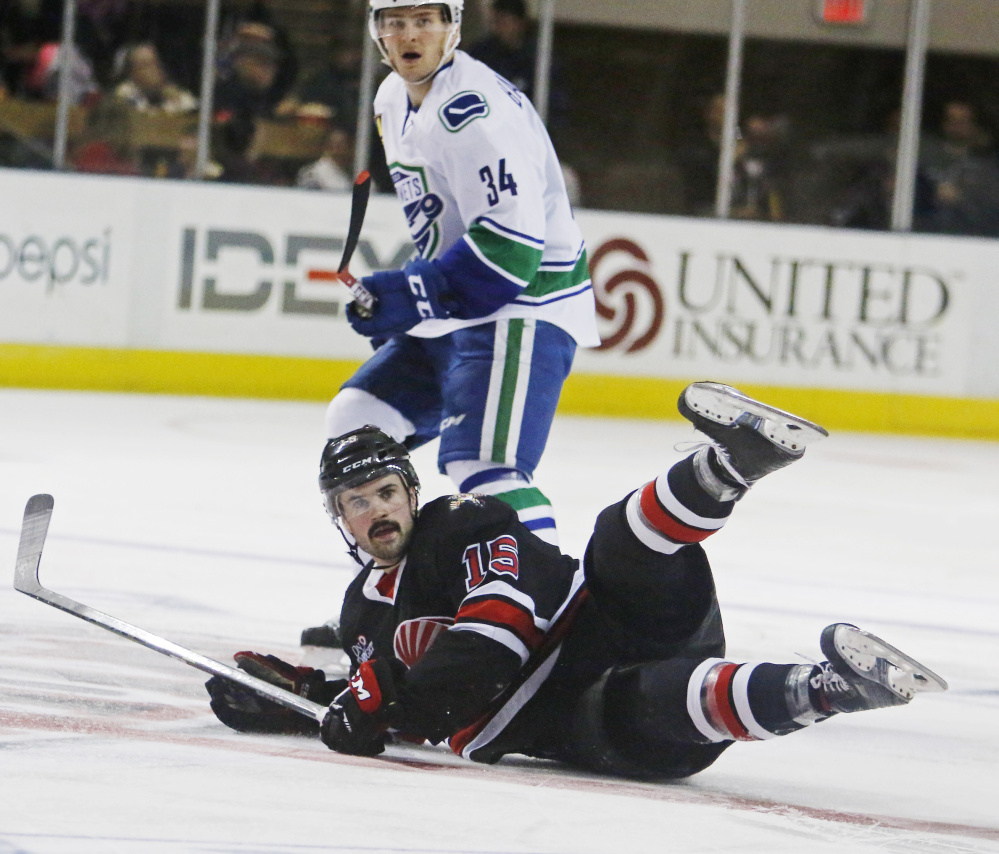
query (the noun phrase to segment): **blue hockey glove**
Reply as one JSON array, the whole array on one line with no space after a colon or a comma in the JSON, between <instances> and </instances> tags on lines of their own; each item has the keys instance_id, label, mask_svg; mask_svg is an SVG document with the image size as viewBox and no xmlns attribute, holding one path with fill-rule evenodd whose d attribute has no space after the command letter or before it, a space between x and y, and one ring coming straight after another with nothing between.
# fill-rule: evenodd
<instances>
[{"instance_id":1,"label":"blue hockey glove","mask_svg":"<svg viewBox=\"0 0 999 854\"><path fill-rule=\"evenodd\" d=\"M299 734L312 734L316 732L316 722L255 692L251 689L220 676L214 676L205 683L211 699L210 706L220 721L230 728L243 732ZM256 677L319 703L326 703L346 685L346 681L326 682L324 671L306 667L296 667L274 656L243 651L233 656L239 668Z\"/></svg>"},{"instance_id":2,"label":"blue hockey glove","mask_svg":"<svg viewBox=\"0 0 999 854\"><path fill-rule=\"evenodd\" d=\"M376 659L361 664L349 681L349 686L330 704L330 712L322 724L320 737L329 748L338 752L363 756L375 756L383 752L385 744L385 733L400 713L394 669L405 670L404 665L393 659Z\"/></svg>"},{"instance_id":3,"label":"blue hockey glove","mask_svg":"<svg viewBox=\"0 0 999 854\"><path fill-rule=\"evenodd\" d=\"M448 318L451 312L446 279L433 263L420 257L407 263L402 270L377 272L360 280L377 300L372 316L368 318L361 318L352 302L347 307L347 319L353 329L360 334L368 337L387 336L404 333L423 320Z\"/></svg>"}]
</instances>

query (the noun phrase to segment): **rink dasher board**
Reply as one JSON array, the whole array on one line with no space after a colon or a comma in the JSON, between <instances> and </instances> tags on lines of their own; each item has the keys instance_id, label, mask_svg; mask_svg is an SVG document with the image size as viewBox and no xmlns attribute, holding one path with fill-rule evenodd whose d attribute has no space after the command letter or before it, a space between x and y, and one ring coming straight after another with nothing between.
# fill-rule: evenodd
<instances>
[{"instance_id":1,"label":"rink dasher board","mask_svg":"<svg viewBox=\"0 0 999 854\"><path fill-rule=\"evenodd\" d=\"M683 379L710 377L763 386L999 399L999 377L987 369L999 359L999 295L990 274L999 264L999 242L984 239L886 233L579 210L576 217L587 243L603 348L578 352L575 373L609 377ZM0 169L0 193L20 203L0 209L0 342L157 352L348 360L366 359L371 347L346 323L347 288L312 275L336 269L347 234L351 196L281 188L229 187L129 178L77 176ZM358 277L403 263L413 248L400 205L391 195L374 195L350 269Z\"/></svg>"}]
</instances>

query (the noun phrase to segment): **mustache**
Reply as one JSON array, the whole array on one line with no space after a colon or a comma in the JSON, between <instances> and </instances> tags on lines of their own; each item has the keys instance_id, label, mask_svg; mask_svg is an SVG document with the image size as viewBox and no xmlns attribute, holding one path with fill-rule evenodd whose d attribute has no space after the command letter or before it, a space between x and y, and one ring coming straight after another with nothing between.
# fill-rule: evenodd
<instances>
[{"instance_id":1,"label":"mustache","mask_svg":"<svg viewBox=\"0 0 999 854\"><path fill-rule=\"evenodd\" d=\"M396 522L388 520L382 520L374 523L368 530L368 537L372 538L384 532L394 531L401 532L401 526Z\"/></svg>"}]
</instances>

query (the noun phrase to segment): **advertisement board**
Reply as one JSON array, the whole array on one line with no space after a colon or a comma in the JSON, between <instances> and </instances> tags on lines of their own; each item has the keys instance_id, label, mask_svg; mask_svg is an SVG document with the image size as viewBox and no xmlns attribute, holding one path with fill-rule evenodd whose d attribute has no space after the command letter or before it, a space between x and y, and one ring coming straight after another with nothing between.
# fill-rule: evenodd
<instances>
[{"instance_id":1,"label":"advertisement board","mask_svg":"<svg viewBox=\"0 0 999 854\"><path fill-rule=\"evenodd\" d=\"M668 377L723 376L731 380L772 385L895 391L941 395L967 393L976 304L981 293L992 288L999 247L991 241L644 216L583 212L578 217L588 241L603 344L599 350L579 353L575 369L587 372Z\"/></svg>"},{"instance_id":2,"label":"advertisement board","mask_svg":"<svg viewBox=\"0 0 999 854\"><path fill-rule=\"evenodd\" d=\"M258 188L242 188L235 192L209 186L174 187L173 199L158 226L169 253L162 266L161 299L149 328L153 347L327 358L363 358L371 352L367 341L354 334L343 315L350 294L344 286L323 275L336 270L342 253L350 212L349 196L299 191L274 192ZM350 266L358 278L376 269L401 267L413 251L400 208L393 197L375 195L370 202L362 235Z\"/></svg>"},{"instance_id":3,"label":"advertisement board","mask_svg":"<svg viewBox=\"0 0 999 854\"><path fill-rule=\"evenodd\" d=\"M584 211L576 213L588 244L603 346L577 353L575 374L685 380L695 376L772 386L953 396L999 397L999 379L991 367L999 354L999 244L995 241ZM339 261L350 213L350 196L286 189L0 171L0 343L126 348L136 350L360 361L372 352L367 341L354 334L344 318L347 289L327 280ZM373 195L351 269L359 277L375 269L400 267L413 251L401 209L393 196Z\"/></svg>"},{"instance_id":4,"label":"advertisement board","mask_svg":"<svg viewBox=\"0 0 999 854\"><path fill-rule=\"evenodd\" d=\"M27 172L3 172L0 176L0 341L24 341L54 344L125 346L129 343L128 317L132 291L128 255L134 241L132 195L111 182L81 179L68 184L59 176Z\"/></svg>"}]
</instances>

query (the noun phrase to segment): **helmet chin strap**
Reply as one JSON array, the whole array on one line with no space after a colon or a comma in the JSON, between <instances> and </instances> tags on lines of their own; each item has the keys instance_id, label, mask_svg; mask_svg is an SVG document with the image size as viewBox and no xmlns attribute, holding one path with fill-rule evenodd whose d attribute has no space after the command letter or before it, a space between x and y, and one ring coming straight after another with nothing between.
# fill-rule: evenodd
<instances>
[{"instance_id":1,"label":"helmet chin strap","mask_svg":"<svg viewBox=\"0 0 999 854\"><path fill-rule=\"evenodd\" d=\"M355 539L345 529L338 516L334 521L335 526L340 533L347 546L349 555L359 566L362 569L369 563L373 562L373 558L360 550Z\"/></svg>"}]
</instances>

